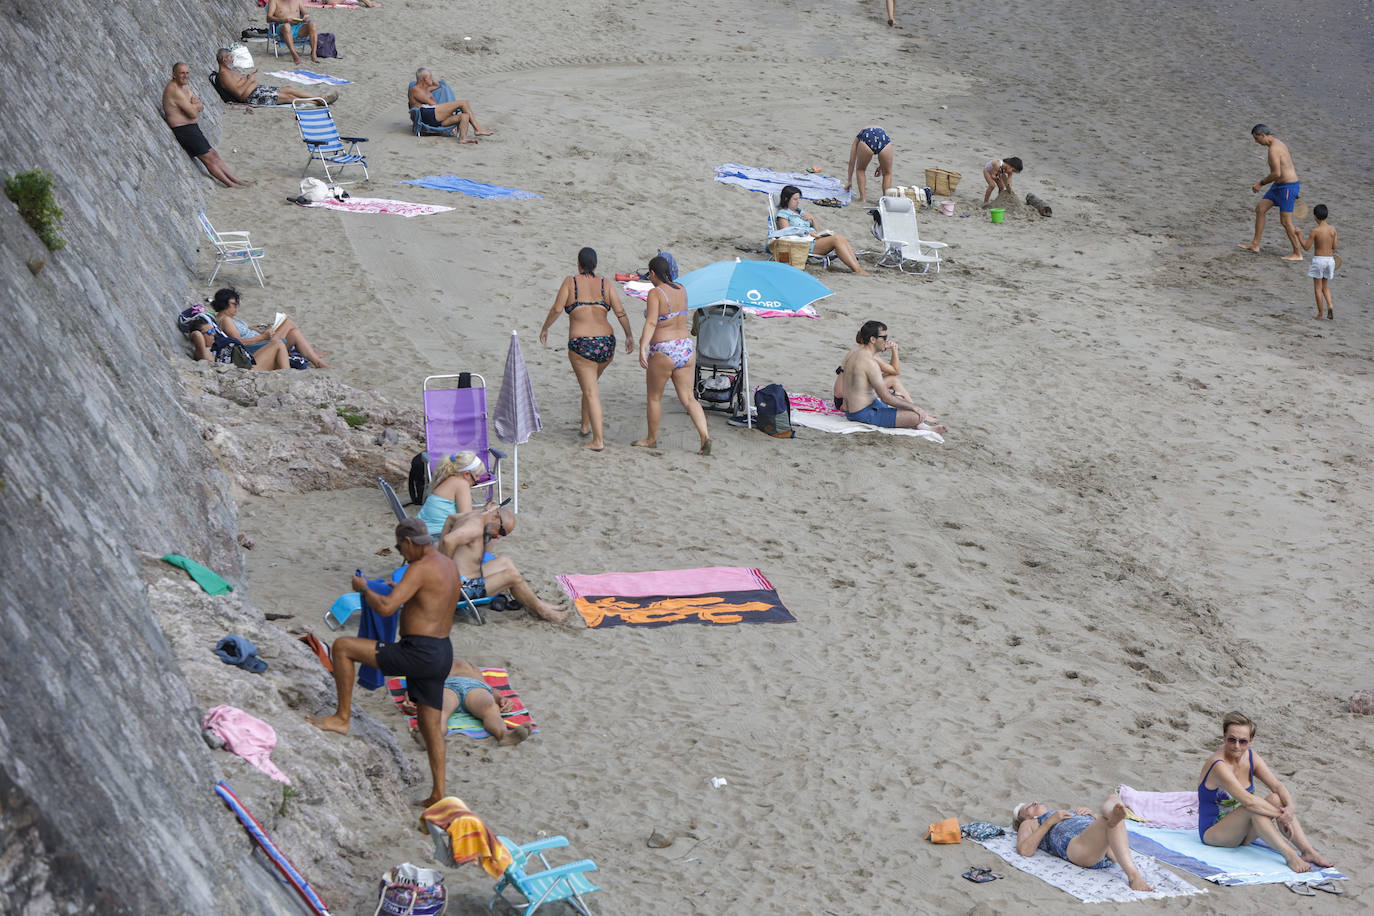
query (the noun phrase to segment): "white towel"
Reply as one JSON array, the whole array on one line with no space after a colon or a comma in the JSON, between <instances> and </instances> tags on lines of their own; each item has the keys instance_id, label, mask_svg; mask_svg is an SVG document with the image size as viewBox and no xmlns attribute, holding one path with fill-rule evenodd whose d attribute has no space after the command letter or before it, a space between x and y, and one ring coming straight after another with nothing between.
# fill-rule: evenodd
<instances>
[{"instance_id":1,"label":"white towel","mask_svg":"<svg viewBox=\"0 0 1374 916\"><path fill-rule=\"evenodd\" d=\"M1131 891L1123 870L1115 863L1104 869L1086 869L1038 849L1032 857L1022 857L1015 850L1016 834L1007 834L982 841L976 841L1015 867L1036 877L1084 902L1126 902L1207 893L1204 889L1195 887L1166 869L1151 857L1138 854L1131 856L1142 875L1155 890L1151 892Z\"/></svg>"},{"instance_id":2,"label":"white towel","mask_svg":"<svg viewBox=\"0 0 1374 916\"><path fill-rule=\"evenodd\" d=\"M794 426L801 426L827 432L845 435L861 432L877 432L889 435L915 436L941 445L945 441L941 435L930 430L903 428L886 428L850 420L843 416L794 409L791 413L791 421Z\"/></svg>"}]
</instances>

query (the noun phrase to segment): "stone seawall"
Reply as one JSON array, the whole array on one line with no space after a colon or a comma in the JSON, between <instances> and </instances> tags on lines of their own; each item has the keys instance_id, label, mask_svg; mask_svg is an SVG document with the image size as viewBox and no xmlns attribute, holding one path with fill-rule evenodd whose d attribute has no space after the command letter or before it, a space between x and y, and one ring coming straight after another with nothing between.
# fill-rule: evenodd
<instances>
[{"instance_id":1,"label":"stone seawall","mask_svg":"<svg viewBox=\"0 0 1374 916\"><path fill-rule=\"evenodd\" d=\"M6 912L271 913L281 891L247 856L242 834L213 795L215 766L195 727L199 709L149 605L142 567L148 554L184 552L238 581L242 575L227 484L182 405L169 356L183 347L169 321L191 283L196 212L209 183L190 166L155 112L174 59L203 62L239 28L230 6L168 0L155 4L106 4L59 0L41 5L2 0L0 15L7 61L0 69L0 174L40 167L56 176L66 249L48 253L7 200L0 199L0 380L0 609L5 629L0 648L0 892ZM219 100L208 97L204 123L213 143ZM35 275L27 264L32 257L46 261Z\"/></svg>"}]
</instances>

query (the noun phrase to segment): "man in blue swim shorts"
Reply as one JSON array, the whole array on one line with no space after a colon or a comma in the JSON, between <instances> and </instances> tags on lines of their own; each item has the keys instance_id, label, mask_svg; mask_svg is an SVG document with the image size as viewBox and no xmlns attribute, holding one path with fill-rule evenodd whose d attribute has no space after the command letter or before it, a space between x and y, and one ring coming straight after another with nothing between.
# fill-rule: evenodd
<instances>
[{"instance_id":1,"label":"man in blue swim shorts","mask_svg":"<svg viewBox=\"0 0 1374 916\"><path fill-rule=\"evenodd\" d=\"M1293 212L1300 190L1298 177L1288 146L1274 136L1267 125L1257 124L1252 129L1252 137L1257 144L1267 147L1269 172L1265 178L1253 185L1252 191L1258 193L1265 184L1273 185L1255 207L1256 216L1254 237L1250 243L1241 243L1238 247L1258 253L1268 210L1277 205L1279 209L1281 222L1292 247L1291 253L1281 259L1291 261L1302 261L1302 256L1299 250L1300 236L1293 222Z\"/></svg>"},{"instance_id":2,"label":"man in blue swim shorts","mask_svg":"<svg viewBox=\"0 0 1374 916\"><path fill-rule=\"evenodd\" d=\"M912 400L884 379L878 354L891 349L887 326L879 321L868 321L863 324L856 335L857 346L847 354L840 368L840 387L843 391L842 401L848 419L885 428L917 428L943 433L947 430L937 418L916 406Z\"/></svg>"}]
</instances>

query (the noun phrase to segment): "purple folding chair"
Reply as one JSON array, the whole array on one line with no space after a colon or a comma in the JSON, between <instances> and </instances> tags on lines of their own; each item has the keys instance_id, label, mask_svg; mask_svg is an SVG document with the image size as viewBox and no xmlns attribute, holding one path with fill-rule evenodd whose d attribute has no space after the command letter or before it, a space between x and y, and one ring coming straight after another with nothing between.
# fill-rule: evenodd
<instances>
[{"instance_id":1,"label":"purple folding chair","mask_svg":"<svg viewBox=\"0 0 1374 916\"><path fill-rule=\"evenodd\" d=\"M472 486L474 491L485 490L487 497L500 501L505 497L501 463L506 456L504 452L490 447L485 380L478 373L462 373L430 376L424 379L422 391L425 420L426 450L428 456L427 477L448 455L466 450L474 451L488 468L488 476ZM474 506L479 504L474 492Z\"/></svg>"}]
</instances>

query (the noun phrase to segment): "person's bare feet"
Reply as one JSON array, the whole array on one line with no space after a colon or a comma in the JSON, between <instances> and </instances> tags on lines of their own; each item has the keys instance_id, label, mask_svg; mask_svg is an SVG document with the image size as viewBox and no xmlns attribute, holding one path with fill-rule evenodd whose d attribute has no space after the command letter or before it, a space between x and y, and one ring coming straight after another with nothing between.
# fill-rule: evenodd
<instances>
[{"instance_id":1,"label":"person's bare feet","mask_svg":"<svg viewBox=\"0 0 1374 916\"><path fill-rule=\"evenodd\" d=\"M435 804L445 796L433 792L428 798L415 802L414 805L418 807L427 808Z\"/></svg>"},{"instance_id":2,"label":"person's bare feet","mask_svg":"<svg viewBox=\"0 0 1374 916\"><path fill-rule=\"evenodd\" d=\"M656 440L646 439L636 440L631 444L636 447L653 448L657 448Z\"/></svg>"},{"instance_id":3,"label":"person's bare feet","mask_svg":"<svg viewBox=\"0 0 1374 916\"><path fill-rule=\"evenodd\" d=\"M1106 820L1109 827L1113 827L1122 822L1126 818L1127 810L1123 804L1118 802L1108 813Z\"/></svg>"},{"instance_id":4,"label":"person's bare feet","mask_svg":"<svg viewBox=\"0 0 1374 916\"><path fill-rule=\"evenodd\" d=\"M1294 253L1282 257L1281 260L1288 261L1303 261L1303 256L1299 253Z\"/></svg>"},{"instance_id":5,"label":"person's bare feet","mask_svg":"<svg viewBox=\"0 0 1374 916\"><path fill-rule=\"evenodd\" d=\"M1329 868L1334 866L1334 863L1321 856L1313 849L1302 857L1304 861L1308 862L1321 868Z\"/></svg>"},{"instance_id":6,"label":"person's bare feet","mask_svg":"<svg viewBox=\"0 0 1374 916\"><path fill-rule=\"evenodd\" d=\"M505 734L498 737L498 743L502 746L512 746L522 742L530 737L531 729L529 725L523 724L507 730Z\"/></svg>"},{"instance_id":7,"label":"person's bare feet","mask_svg":"<svg viewBox=\"0 0 1374 916\"><path fill-rule=\"evenodd\" d=\"M595 452L600 452L604 450L604 443L598 443L594 441L583 445L583 448Z\"/></svg>"},{"instance_id":8,"label":"person's bare feet","mask_svg":"<svg viewBox=\"0 0 1374 916\"><path fill-rule=\"evenodd\" d=\"M310 58L312 63L318 63L320 59L316 56L312 54L311 58Z\"/></svg>"},{"instance_id":9,"label":"person's bare feet","mask_svg":"<svg viewBox=\"0 0 1374 916\"><path fill-rule=\"evenodd\" d=\"M477 144L480 142L475 138L462 138L458 140L460 144Z\"/></svg>"},{"instance_id":10,"label":"person's bare feet","mask_svg":"<svg viewBox=\"0 0 1374 916\"><path fill-rule=\"evenodd\" d=\"M348 734L350 726L349 719L341 716L337 713L326 717L321 718L306 716L307 722L322 730L343 734Z\"/></svg>"},{"instance_id":11,"label":"person's bare feet","mask_svg":"<svg viewBox=\"0 0 1374 916\"><path fill-rule=\"evenodd\" d=\"M1128 874L1128 884L1132 890L1147 892L1151 892L1155 889L1145 881L1143 877L1137 870Z\"/></svg>"},{"instance_id":12,"label":"person's bare feet","mask_svg":"<svg viewBox=\"0 0 1374 916\"><path fill-rule=\"evenodd\" d=\"M937 423L933 423L926 421L922 421L917 428L923 430L932 431L938 434L943 434L948 431L945 425Z\"/></svg>"},{"instance_id":13,"label":"person's bare feet","mask_svg":"<svg viewBox=\"0 0 1374 916\"><path fill-rule=\"evenodd\" d=\"M1258 253L1259 251L1259 243L1239 243L1238 248Z\"/></svg>"},{"instance_id":14,"label":"person's bare feet","mask_svg":"<svg viewBox=\"0 0 1374 916\"><path fill-rule=\"evenodd\" d=\"M1311 870L1312 865L1300 857L1296 856L1289 857L1285 855L1286 863L1292 872L1301 873L1305 873Z\"/></svg>"},{"instance_id":15,"label":"person's bare feet","mask_svg":"<svg viewBox=\"0 0 1374 916\"><path fill-rule=\"evenodd\" d=\"M538 602L532 609L540 618L551 622L562 622L566 620L569 613L567 609L552 605L547 604L543 602Z\"/></svg>"},{"instance_id":16,"label":"person's bare feet","mask_svg":"<svg viewBox=\"0 0 1374 916\"><path fill-rule=\"evenodd\" d=\"M698 454L702 456L710 456L712 447L711 441L708 437L707 439L702 440Z\"/></svg>"},{"instance_id":17,"label":"person's bare feet","mask_svg":"<svg viewBox=\"0 0 1374 916\"><path fill-rule=\"evenodd\" d=\"M487 130L475 130L474 134L479 137L484 136L491 136L494 132Z\"/></svg>"},{"instance_id":18,"label":"person's bare feet","mask_svg":"<svg viewBox=\"0 0 1374 916\"><path fill-rule=\"evenodd\" d=\"M870 274L860 266L853 272L857 275L862 276L869 276Z\"/></svg>"}]
</instances>

